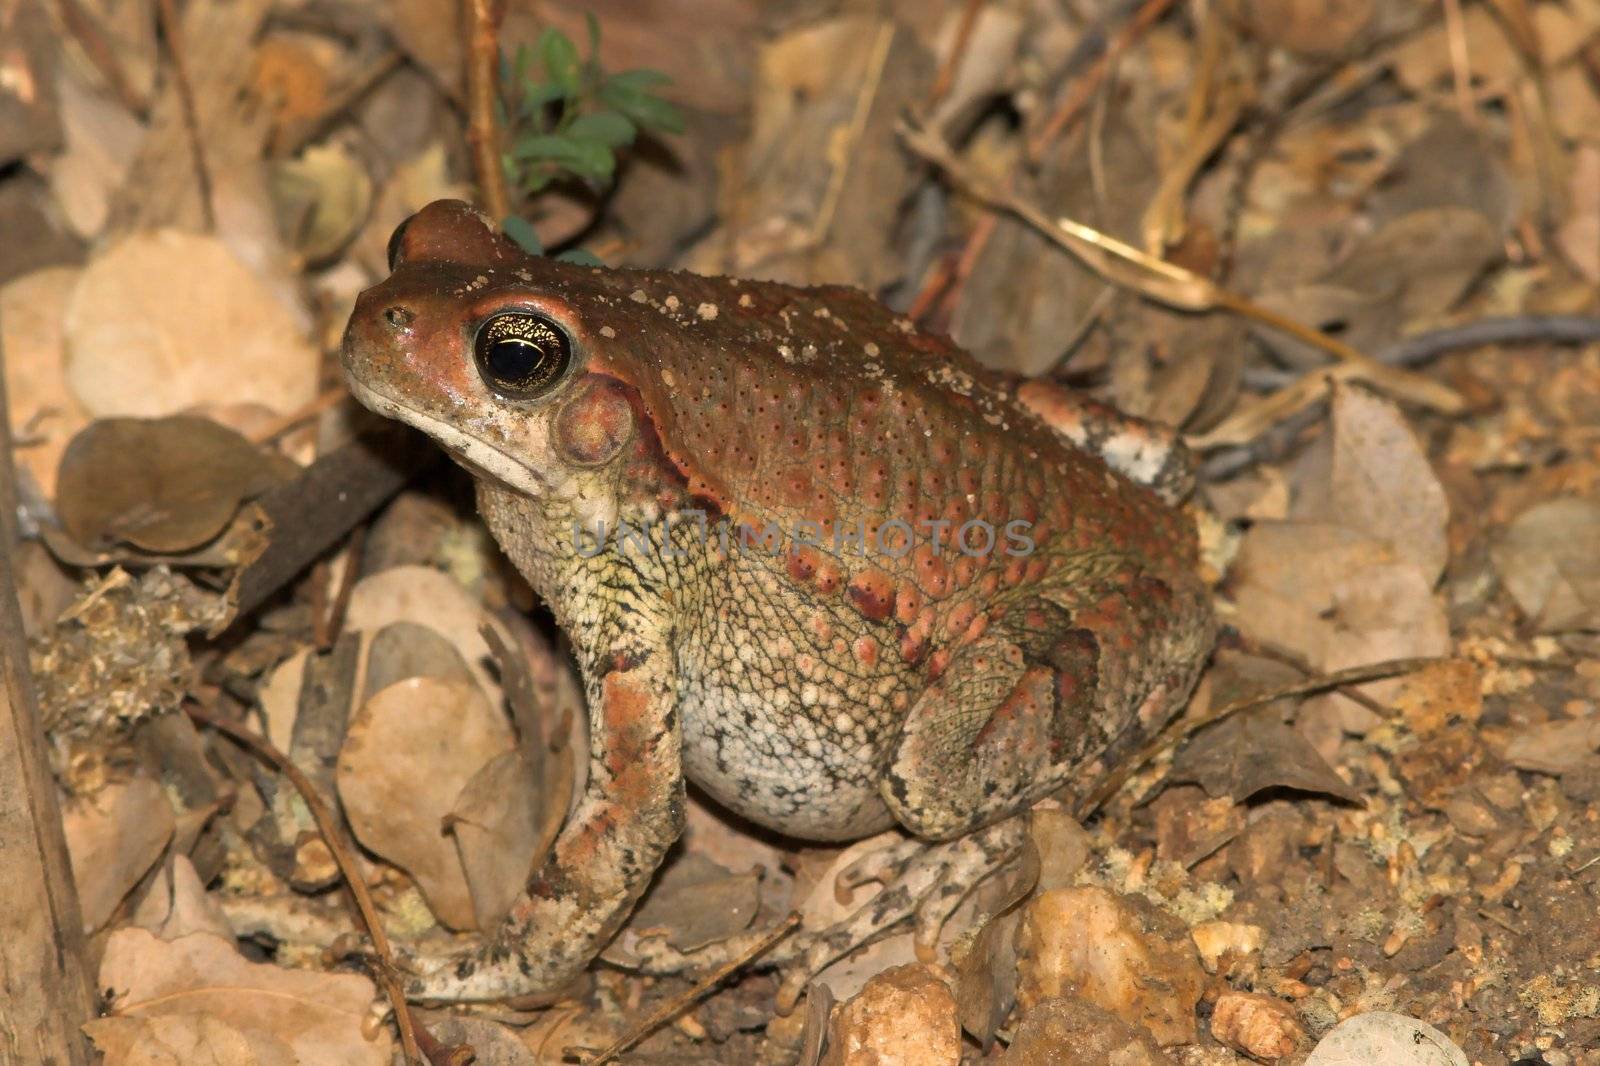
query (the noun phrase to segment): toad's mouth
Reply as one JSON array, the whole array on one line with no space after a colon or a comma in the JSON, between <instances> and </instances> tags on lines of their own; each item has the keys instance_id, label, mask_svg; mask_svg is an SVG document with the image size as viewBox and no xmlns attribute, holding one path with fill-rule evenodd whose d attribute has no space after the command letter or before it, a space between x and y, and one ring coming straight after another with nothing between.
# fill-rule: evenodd
<instances>
[{"instance_id":1,"label":"toad's mouth","mask_svg":"<svg viewBox=\"0 0 1600 1066\"><path fill-rule=\"evenodd\" d=\"M457 426L407 405L347 376L347 385L356 400L374 412L412 426L434 439L459 463L472 472L503 483L529 496L538 497L549 491L545 479L532 468Z\"/></svg>"}]
</instances>

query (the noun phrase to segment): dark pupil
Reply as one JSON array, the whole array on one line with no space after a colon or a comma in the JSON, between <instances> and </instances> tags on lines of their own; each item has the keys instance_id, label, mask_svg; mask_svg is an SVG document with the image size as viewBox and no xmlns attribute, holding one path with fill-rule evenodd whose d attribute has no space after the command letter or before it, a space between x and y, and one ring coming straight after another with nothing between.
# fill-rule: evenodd
<instances>
[{"instance_id":1,"label":"dark pupil","mask_svg":"<svg viewBox=\"0 0 1600 1066\"><path fill-rule=\"evenodd\" d=\"M515 399L529 399L544 392L558 381L570 359L570 343L566 335L553 323L543 316L521 312L508 312L493 317L481 326L475 339L475 355L481 375L491 388L505 396Z\"/></svg>"},{"instance_id":2,"label":"dark pupil","mask_svg":"<svg viewBox=\"0 0 1600 1066\"><path fill-rule=\"evenodd\" d=\"M496 380L505 385L517 385L535 376L547 358L546 353L540 346L525 339L516 337L508 337L496 340L491 344L487 353L487 369Z\"/></svg>"}]
</instances>

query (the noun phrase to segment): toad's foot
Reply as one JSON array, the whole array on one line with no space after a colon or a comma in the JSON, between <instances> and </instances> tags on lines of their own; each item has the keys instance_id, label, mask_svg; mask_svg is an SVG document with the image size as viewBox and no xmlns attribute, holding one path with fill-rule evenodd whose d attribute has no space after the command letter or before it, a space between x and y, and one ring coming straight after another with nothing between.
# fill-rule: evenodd
<instances>
[{"instance_id":1,"label":"toad's foot","mask_svg":"<svg viewBox=\"0 0 1600 1066\"><path fill-rule=\"evenodd\" d=\"M841 922L818 931L803 931L773 943L775 928L751 930L692 951L675 950L664 938L652 937L629 945L626 968L655 975L708 974L744 959L785 970L778 997L779 1012L790 1012L810 981L831 963L914 918L918 956L931 959L943 926L974 887L1020 852L1025 834L1025 819L1012 818L951 841L934 843L912 838L898 840L867 853L838 874L832 890L844 902L857 886L879 882L883 889Z\"/></svg>"},{"instance_id":2,"label":"toad's foot","mask_svg":"<svg viewBox=\"0 0 1600 1066\"><path fill-rule=\"evenodd\" d=\"M911 918L915 923L914 943L919 957L932 960L942 927L976 885L1003 866L1022 849L1026 828L1025 818L1011 818L950 841L934 843L912 840L896 843L861 858L837 876L835 891L841 894L868 882L880 882L881 890L842 922L819 932L803 934L782 945L777 960L789 963L776 1002L781 1014L792 1010L810 981L827 966Z\"/></svg>"}]
</instances>

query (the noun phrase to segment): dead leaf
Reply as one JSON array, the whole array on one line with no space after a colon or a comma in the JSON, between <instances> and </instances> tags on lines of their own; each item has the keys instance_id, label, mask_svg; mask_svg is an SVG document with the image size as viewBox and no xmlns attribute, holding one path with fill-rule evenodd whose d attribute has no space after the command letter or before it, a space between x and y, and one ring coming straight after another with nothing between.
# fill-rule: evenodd
<instances>
[{"instance_id":1,"label":"dead leaf","mask_svg":"<svg viewBox=\"0 0 1600 1066\"><path fill-rule=\"evenodd\" d=\"M234 933L220 907L207 893L188 855L178 854L156 876L132 917L131 924L148 930L163 940L174 940L192 933L205 932L226 939L233 939Z\"/></svg>"},{"instance_id":2,"label":"dead leaf","mask_svg":"<svg viewBox=\"0 0 1600 1066\"><path fill-rule=\"evenodd\" d=\"M1420 443L1396 405L1360 387L1340 386L1335 390L1332 407L1333 445L1325 518L1391 543L1398 557L1414 562L1431 583L1439 578L1449 557L1446 536L1449 503Z\"/></svg>"},{"instance_id":3,"label":"dead leaf","mask_svg":"<svg viewBox=\"0 0 1600 1066\"><path fill-rule=\"evenodd\" d=\"M64 830L86 932L93 932L106 924L124 898L162 854L175 829L172 808L158 782L141 775L125 783L111 784L94 795L68 804L63 811Z\"/></svg>"},{"instance_id":4,"label":"dead leaf","mask_svg":"<svg viewBox=\"0 0 1600 1066\"><path fill-rule=\"evenodd\" d=\"M1534 506L1516 517L1490 552L1504 585L1539 632L1549 633L1600 627L1600 525L1600 504L1576 497L1561 497Z\"/></svg>"},{"instance_id":5,"label":"dead leaf","mask_svg":"<svg viewBox=\"0 0 1600 1066\"><path fill-rule=\"evenodd\" d=\"M440 921L454 929L472 929L475 921L473 901L453 843L444 833L445 822L468 783L490 762L515 746L510 726L472 682L417 677L393 684L370 697L351 719L337 765L337 790L353 830L363 846L410 873Z\"/></svg>"},{"instance_id":6,"label":"dead leaf","mask_svg":"<svg viewBox=\"0 0 1600 1066\"><path fill-rule=\"evenodd\" d=\"M1393 548L1360 532L1327 523L1266 521L1252 526L1243 538L1231 576L1238 624L1244 636L1257 644L1294 651L1314 664L1324 660L1330 632L1326 616L1333 606L1335 592L1350 575L1393 560Z\"/></svg>"},{"instance_id":7,"label":"dead leaf","mask_svg":"<svg viewBox=\"0 0 1600 1066\"><path fill-rule=\"evenodd\" d=\"M224 396L237 403L258 403L280 414L292 413L315 399L321 355L305 338L293 312L217 238L171 230L134 233L98 254L84 270L66 314L67 379L74 394L89 412L98 416L163 416Z\"/></svg>"},{"instance_id":8,"label":"dead leaf","mask_svg":"<svg viewBox=\"0 0 1600 1066\"><path fill-rule=\"evenodd\" d=\"M448 574L428 566L395 566L361 579L353 588L346 616L346 627L373 634L398 621L422 624L442 636L456 648L475 682L495 707L501 702L501 687L486 667L491 652L480 631L481 625L499 625L481 604Z\"/></svg>"},{"instance_id":9,"label":"dead leaf","mask_svg":"<svg viewBox=\"0 0 1600 1066\"><path fill-rule=\"evenodd\" d=\"M15 460L21 471L30 476L46 498L54 498L57 467L69 441L91 417L68 388L65 371L65 342L62 323L67 305L81 273L77 267L51 267L21 276L0 287L0 347L3 351L6 396L15 443Z\"/></svg>"},{"instance_id":10,"label":"dead leaf","mask_svg":"<svg viewBox=\"0 0 1600 1066\"><path fill-rule=\"evenodd\" d=\"M478 770L463 788L447 819L471 898L476 928L484 930L496 929L524 887L543 843L535 809L523 798L540 795L541 782L518 750L503 752Z\"/></svg>"},{"instance_id":11,"label":"dead leaf","mask_svg":"<svg viewBox=\"0 0 1600 1066\"><path fill-rule=\"evenodd\" d=\"M1474 208L1448 205L1420 208L1390 220L1364 240L1330 271L1307 284L1262 293L1257 301L1269 309L1318 327L1360 351L1373 351L1448 310L1480 274L1503 253L1500 237L1491 221ZM1268 327L1258 326L1255 334L1286 362L1299 367L1323 366L1327 360L1323 351Z\"/></svg>"},{"instance_id":12,"label":"dead leaf","mask_svg":"<svg viewBox=\"0 0 1600 1066\"><path fill-rule=\"evenodd\" d=\"M124 542L154 553L178 553L192 550L214 539L232 520L242 502L292 478L299 468L210 420L186 416L157 419L109 418L90 423L66 448L58 476L57 512L66 531L81 545L93 549Z\"/></svg>"},{"instance_id":13,"label":"dead leaf","mask_svg":"<svg viewBox=\"0 0 1600 1066\"><path fill-rule=\"evenodd\" d=\"M1589 282L1600 284L1600 147L1591 144L1579 146L1575 152L1568 188L1569 209L1557 232L1557 243L1568 260Z\"/></svg>"},{"instance_id":14,"label":"dead leaf","mask_svg":"<svg viewBox=\"0 0 1600 1066\"><path fill-rule=\"evenodd\" d=\"M1266 43L1305 55L1319 57L1337 56L1346 51L1372 20L1375 5L1374 0L1244 0L1239 6L1243 21L1251 33Z\"/></svg>"},{"instance_id":15,"label":"dead leaf","mask_svg":"<svg viewBox=\"0 0 1600 1066\"><path fill-rule=\"evenodd\" d=\"M1519 769L1557 775L1597 765L1596 751L1600 749L1600 716L1592 715L1581 718L1552 721L1522 728L1508 743L1504 756L1506 761Z\"/></svg>"},{"instance_id":16,"label":"dead leaf","mask_svg":"<svg viewBox=\"0 0 1600 1066\"><path fill-rule=\"evenodd\" d=\"M1363 797L1340 778L1307 741L1269 712L1237 714L1200 731L1174 759L1168 781L1198 783L1210 796L1227 796L1239 802L1272 787L1332 796L1360 806Z\"/></svg>"},{"instance_id":17,"label":"dead leaf","mask_svg":"<svg viewBox=\"0 0 1600 1066\"><path fill-rule=\"evenodd\" d=\"M377 990L367 976L286 969L270 964L248 962L228 940L200 932L164 942L143 929L116 930L108 939L97 985L108 993L112 1021L201 1016L219 1021L243 1033L262 1032L289 1046L298 1063L339 1063L345 1066L389 1066L392 1042L386 1027L373 1027L369 1038L366 1022ZM89 1023L88 1030L92 1036L104 1019Z\"/></svg>"},{"instance_id":18,"label":"dead leaf","mask_svg":"<svg viewBox=\"0 0 1600 1066\"><path fill-rule=\"evenodd\" d=\"M474 681L474 676L456 645L426 625L406 619L387 624L372 635L366 653L366 675L362 695L363 699L392 684L413 677L430 677L435 679Z\"/></svg>"},{"instance_id":19,"label":"dead leaf","mask_svg":"<svg viewBox=\"0 0 1600 1066\"><path fill-rule=\"evenodd\" d=\"M124 106L110 97L90 91L71 74L64 72L58 83L61 120L67 148L50 166L49 174L53 196L74 232L87 239L98 236L108 220L112 195L123 181L144 137L145 127Z\"/></svg>"},{"instance_id":20,"label":"dead leaf","mask_svg":"<svg viewBox=\"0 0 1600 1066\"><path fill-rule=\"evenodd\" d=\"M298 158L278 162L272 169L273 190L282 228L295 251L309 264L322 264L335 256L365 223L373 201L373 185L365 167L335 143L308 147Z\"/></svg>"},{"instance_id":21,"label":"dead leaf","mask_svg":"<svg viewBox=\"0 0 1600 1066\"><path fill-rule=\"evenodd\" d=\"M760 874L754 871L734 874L697 854L685 854L664 868L627 925L637 937L664 936L672 948L690 952L740 933L750 925L759 905Z\"/></svg>"},{"instance_id":22,"label":"dead leaf","mask_svg":"<svg viewBox=\"0 0 1600 1066\"><path fill-rule=\"evenodd\" d=\"M148 1017L99 1018L84 1025L84 1031L104 1055L103 1066L299 1066L302 1062L288 1043L259 1029L241 1030L217 1018L201 1013L177 1013Z\"/></svg>"}]
</instances>

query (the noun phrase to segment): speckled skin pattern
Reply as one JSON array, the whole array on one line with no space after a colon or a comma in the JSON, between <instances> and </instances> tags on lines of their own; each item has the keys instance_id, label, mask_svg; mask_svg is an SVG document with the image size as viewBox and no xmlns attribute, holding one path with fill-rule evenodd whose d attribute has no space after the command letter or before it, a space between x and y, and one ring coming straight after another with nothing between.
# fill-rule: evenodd
<instances>
[{"instance_id":1,"label":"speckled skin pattern","mask_svg":"<svg viewBox=\"0 0 1600 1066\"><path fill-rule=\"evenodd\" d=\"M1078 781L1149 736L1186 699L1213 637L1208 595L1196 573L1196 535L1186 516L1161 498L1181 493L1184 465L1167 436L1053 386L990 374L945 339L919 331L859 291L572 265L524 255L463 203L444 201L426 207L397 234L393 276L361 295L346 334L342 358L354 392L366 405L429 431L477 476L479 508L499 543L549 605L576 648L591 710L591 768L586 791L546 861L485 951L427 965L408 991L421 998L481 999L555 988L575 977L619 927L682 827L685 778L750 819L801 838L845 841L898 823L923 838L951 839ZM473 358L473 336L486 317L509 308L541 313L571 337L572 364L548 393L512 402L488 389ZM650 544L580 551L573 525L590 530L647 527ZM787 534L777 552L718 543L719 520ZM973 528L962 551L954 532L976 518L1000 531L991 549ZM1021 521L1032 551L1003 531ZM834 532L864 530L864 550ZM818 544L788 535L819 527ZM949 522L935 548L933 522Z\"/></svg>"}]
</instances>

